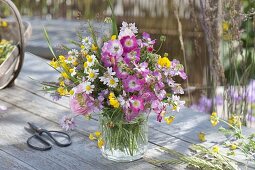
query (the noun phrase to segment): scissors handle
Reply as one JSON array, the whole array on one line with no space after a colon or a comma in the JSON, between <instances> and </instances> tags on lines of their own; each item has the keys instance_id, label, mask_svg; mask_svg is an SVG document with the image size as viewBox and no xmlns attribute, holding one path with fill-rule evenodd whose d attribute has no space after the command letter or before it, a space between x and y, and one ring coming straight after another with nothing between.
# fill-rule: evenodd
<instances>
[{"instance_id":1,"label":"scissors handle","mask_svg":"<svg viewBox=\"0 0 255 170\"><path fill-rule=\"evenodd\" d=\"M28 138L27 143L28 146L34 149L42 151L50 150L52 147L52 145L41 137L39 134L36 134ZM43 147L39 147L31 144L31 140L34 138L35 138L39 141L45 146Z\"/></svg>"},{"instance_id":2,"label":"scissors handle","mask_svg":"<svg viewBox=\"0 0 255 170\"><path fill-rule=\"evenodd\" d=\"M71 145L72 141L71 142L71 138L67 133L59 131L50 131L44 130L43 132L47 134L55 143L56 145L62 147L66 147L70 145ZM65 139L67 139L67 142L65 143L60 142L54 137L53 137L52 133L60 134L65 136Z\"/></svg>"}]
</instances>

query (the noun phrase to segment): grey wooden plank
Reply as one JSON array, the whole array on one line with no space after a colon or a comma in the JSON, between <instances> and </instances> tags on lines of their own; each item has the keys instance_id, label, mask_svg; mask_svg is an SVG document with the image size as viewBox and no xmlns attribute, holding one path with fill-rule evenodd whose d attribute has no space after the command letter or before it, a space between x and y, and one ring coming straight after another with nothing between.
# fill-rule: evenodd
<instances>
[{"instance_id":1,"label":"grey wooden plank","mask_svg":"<svg viewBox=\"0 0 255 170\"><path fill-rule=\"evenodd\" d=\"M7 169L10 170L21 170L19 169L26 170L35 170L35 168L27 164L12 156L8 154L0 149L0 169L3 170Z\"/></svg>"},{"instance_id":2,"label":"grey wooden plank","mask_svg":"<svg viewBox=\"0 0 255 170\"><path fill-rule=\"evenodd\" d=\"M0 124L0 128L1 132L0 137L0 144L1 148L10 154L21 158L23 161L28 163L39 169L128 169L128 167L136 167L140 169L157 169L156 167L142 160L139 160L134 162L121 164L103 159L102 155L94 142L88 140L88 137L82 134L73 132L72 134L73 144L69 147L65 148L61 148L55 147L50 151L45 152L35 151L27 147L26 140L29 136L24 130L23 127L28 119L36 123L41 124L50 129L59 129L57 123L50 122L42 118L24 110L15 107L10 104L0 101L3 103L9 108L8 111L1 115ZM16 126L6 126L5 124L10 125L10 122L15 123ZM14 131L14 133L10 132Z\"/></svg>"}]
</instances>

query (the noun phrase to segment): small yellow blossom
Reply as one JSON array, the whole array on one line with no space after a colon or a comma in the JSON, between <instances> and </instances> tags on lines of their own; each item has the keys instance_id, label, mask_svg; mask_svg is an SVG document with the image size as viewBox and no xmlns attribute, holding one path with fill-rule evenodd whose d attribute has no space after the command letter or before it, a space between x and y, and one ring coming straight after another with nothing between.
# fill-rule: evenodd
<instances>
[{"instance_id":1,"label":"small yellow blossom","mask_svg":"<svg viewBox=\"0 0 255 170\"><path fill-rule=\"evenodd\" d=\"M174 121L175 117L173 116L168 116L170 117L166 117L164 118L167 124L169 125Z\"/></svg>"},{"instance_id":2,"label":"small yellow blossom","mask_svg":"<svg viewBox=\"0 0 255 170\"><path fill-rule=\"evenodd\" d=\"M205 142L206 140L206 136L204 132L200 132L198 135L199 139L201 142Z\"/></svg>"},{"instance_id":3,"label":"small yellow blossom","mask_svg":"<svg viewBox=\"0 0 255 170\"><path fill-rule=\"evenodd\" d=\"M88 67L88 62L84 62L84 68L87 69Z\"/></svg>"},{"instance_id":4,"label":"small yellow blossom","mask_svg":"<svg viewBox=\"0 0 255 170\"><path fill-rule=\"evenodd\" d=\"M98 147L101 149L103 147L104 143L103 139L101 138L99 139L98 140Z\"/></svg>"},{"instance_id":5,"label":"small yellow blossom","mask_svg":"<svg viewBox=\"0 0 255 170\"><path fill-rule=\"evenodd\" d=\"M62 72L61 74L65 79L69 79L69 77L67 73L66 72Z\"/></svg>"},{"instance_id":6,"label":"small yellow blossom","mask_svg":"<svg viewBox=\"0 0 255 170\"><path fill-rule=\"evenodd\" d=\"M65 86L65 85L64 81L60 81L59 85L61 86Z\"/></svg>"},{"instance_id":7,"label":"small yellow blossom","mask_svg":"<svg viewBox=\"0 0 255 170\"><path fill-rule=\"evenodd\" d=\"M219 146L215 145L217 146L213 146L212 149L212 151L215 153L219 153L219 149L220 151Z\"/></svg>"},{"instance_id":8,"label":"small yellow blossom","mask_svg":"<svg viewBox=\"0 0 255 170\"><path fill-rule=\"evenodd\" d=\"M74 93L74 90L70 90L69 93L71 95L75 94Z\"/></svg>"},{"instance_id":9,"label":"small yellow blossom","mask_svg":"<svg viewBox=\"0 0 255 170\"><path fill-rule=\"evenodd\" d=\"M66 90L64 87L59 87L57 90L58 93L62 96L64 96L68 94L67 88Z\"/></svg>"},{"instance_id":10,"label":"small yellow blossom","mask_svg":"<svg viewBox=\"0 0 255 170\"><path fill-rule=\"evenodd\" d=\"M222 28L224 32L227 32L229 30L230 24L228 22L224 21L222 24Z\"/></svg>"},{"instance_id":11,"label":"small yellow blossom","mask_svg":"<svg viewBox=\"0 0 255 170\"><path fill-rule=\"evenodd\" d=\"M97 51L98 47L93 44L92 43L92 48L91 46L92 51Z\"/></svg>"},{"instance_id":12,"label":"small yellow blossom","mask_svg":"<svg viewBox=\"0 0 255 170\"><path fill-rule=\"evenodd\" d=\"M65 59L65 56L61 55L58 57L61 62L65 61L66 57Z\"/></svg>"},{"instance_id":13,"label":"small yellow blossom","mask_svg":"<svg viewBox=\"0 0 255 170\"><path fill-rule=\"evenodd\" d=\"M86 46L82 45L80 47L82 50L86 48L84 47Z\"/></svg>"},{"instance_id":14,"label":"small yellow blossom","mask_svg":"<svg viewBox=\"0 0 255 170\"><path fill-rule=\"evenodd\" d=\"M56 69L57 67L58 69L59 65L57 61L54 60L56 59L52 59L52 61L48 64L51 66Z\"/></svg>"},{"instance_id":15,"label":"small yellow blossom","mask_svg":"<svg viewBox=\"0 0 255 170\"><path fill-rule=\"evenodd\" d=\"M170 60L166 57L163 57L163 59L160 55L160 58L158 60L158 65L160 65L162 67L170 68L171 64Z\"/></svg>"},{"instance_id":16,"label":"small yellow blossom","mask_svg":"<svg viewBox=\"0 0 255 170\"><path fill-rule=\"evenodd\" d=\"M2 21L1 24L2 27L7 27L8 25L9 24L5 21Z\"/></svg>"},{"instance_id":17,"label":"small yellow blossom","mask_svg":"<svg viewBox=\"0 0 255 170\"><path fill-rule=\"evenodd\" d=\"M233 143L233 144L230 145L230 149L232 150L236 150L237 149L237 145Z\"/></svg>"},{"instance_id":18,"label":"small yellow blossom","mask_svg":"<svg viewBox=\"0 0 255 170\"><path fill-rule=\"evenodd\" d=\"M213 112L211 116L210 117L210 121L212 125L212 126L216 126L219 122L218 117L216 112Z\"/></svg>"},{"instance_id":19,"label":"small yellow blossom","mask_svg":"<svg viewBox=\"0 0 255 170\"><path fill-rule=\"evenodd\" d=\"M109 99L110 105L111 105L115 108L119 108L120 104L116 98L113 92L112 91L109 95Z\"/></svg>"},{"instance_id":20,"label":"small yellow blossom","mask_svg":"<svg viewBox=\"0 0 255 170\"><path fill-rule=\"evenodd\" d=\"M91 140L95 140L96 139L94 135L91 133L90 132L89 139Z\"/></svg>"},{"instance_id":21,"label":"small yellow blossom","mask_svg":"<svg viewBox=\"0 0 255 170\"><path fill-rule=\"evenodd\" d=\"M116 40L117 36L116 35L112 35L111 38L111 40Z\"/></svg>"},{"instance_id":22,"label":"small yellow blossom","mask_svg":"<svg viewBox=\"0 0 255 170\"><path fill-rule=\"evenodd\" d=\"M232 115L228 120L228 123L232 125L233 126L235 126L240 127L242 123L241 122L240 117Z\"/></svg>"},{"instance_id":23,"label":"small yellow blossom","mask_svg":"<svg viewBox=\"0 0 255 170\"><path fill-rule=\"evenodd\" d=\"M89 55L87 55L86 58L89 63L91 63L93 60L93 58Z\"/></svg>"},{"instance_id":24,"label":"small yellow blossom","mask_svg":"<svg viewBox=\"0 0 255 170\"><path fill-rule=\"evenodd\" d=\"M97 137L101 136L101 132L97 131L94 133L96 137Z\"/></svg>"},{"instance_id":25,"label":"small yellow blossom","mask_svg":"<svg viewBox=\"0 0 255 170\"><path fill-rule=\"evenodd\" d=\"M73 66L77 66L78 64L78 62L76 61L74 61L72 62Z\"/></svg>"}]
</instances>

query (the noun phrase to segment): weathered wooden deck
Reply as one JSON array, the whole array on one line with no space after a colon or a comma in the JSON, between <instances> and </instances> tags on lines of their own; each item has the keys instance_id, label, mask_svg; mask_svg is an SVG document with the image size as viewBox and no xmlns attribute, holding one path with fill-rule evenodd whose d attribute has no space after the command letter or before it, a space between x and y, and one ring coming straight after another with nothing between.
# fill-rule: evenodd
<instances>
[{"instance_id":1,"label":"weathered wooden deck","mask_svg":"<svg viewBox=\"0 0 255 170\"><path fill-rule=\"evenodd\" d=\"M88 134L97 130L98 124L96 118L89 121L82 119L77 121L79 126L70 133L73 142L71 146L64 148L55 146L49 151L35 151L27 146L26 141L30 134L25 131L26 122L33 122L48 129L61 130L58 123L63 114L70 112L68 105L68 99L61 100L57 102L52 101L50 97L42 92L40 86L35 81L30 79L29 77L39 80L53 80L56 74L46 63L47 61L31 54L26 53L25 61L22 72L16 82L15 86L0 91L0 105L7 106L7 110L0 112L0 170L13 169L41 169L45 170L76 169L140 169L183 169L183 166L174 166L167 164L160 166L149 163L148 159L158 159L162 160L171 158L171 156L163 151L161 147L169 148L184 153L189 153L189 145L193 143L200 143L197 134L204 131L207 135L207 142L202 144L210 147L216 144L215 142L225 141L225 137L217 132L217 128L212 128L209 119L209 115L203 113L195 112L189 109L184 109L179 113L176 114L176 118L173 124L169 125L163 122L161 123L156 122L155 115L150 115L149 128L149 148L144 158L130 163L118 163L109 161L102 157L100 151L97 147L96 143L88 139ZM242 157L237 155L236 161L243 162ZM252 163L247 169L254 169L255 167ZM247 134L255 130L245 129Z\"/></svg>"}]
</instances>

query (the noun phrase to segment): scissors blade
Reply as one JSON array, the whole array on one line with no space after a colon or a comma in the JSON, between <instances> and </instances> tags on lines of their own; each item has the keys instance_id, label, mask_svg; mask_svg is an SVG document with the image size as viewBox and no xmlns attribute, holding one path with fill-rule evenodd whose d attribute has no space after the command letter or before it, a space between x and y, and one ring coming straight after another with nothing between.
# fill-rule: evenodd
<instances>
[{"instance_id":1,"label":"scissors blade","mask_svg":"<svg viewBox=\"0 0 255 170\"><path fill-rule=\"evenodd\" d=\"M38 127L32 123L28 122L27 122L30 127L30 129L34 131L35 132L40 133L41 132L41 128Z\"/></svg>"}]
</instances>

